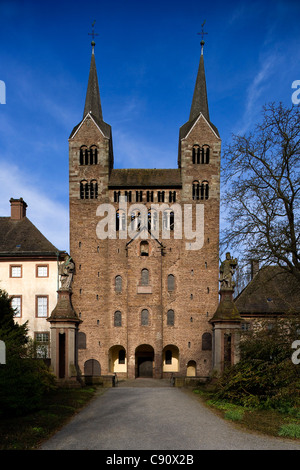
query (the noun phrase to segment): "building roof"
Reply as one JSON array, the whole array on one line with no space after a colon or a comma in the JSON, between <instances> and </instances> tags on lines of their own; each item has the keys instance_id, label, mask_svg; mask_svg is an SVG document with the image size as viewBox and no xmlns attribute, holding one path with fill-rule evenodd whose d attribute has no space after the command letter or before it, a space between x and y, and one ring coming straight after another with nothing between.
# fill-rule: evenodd
<instances>
[{"instance_id":1,"label":"building roof","mask_svg":"<svg viewBox=\"0 0 300 470\"><path fill-rule=\"evenodd\" d=\"M189 120L180 128L179 135L178 162L178 166L181 167L181 140L185 138L193 127L200 115L203 115L206 120L212 129L219 138L220 136L217 128L210 120L207 93L203 51L204 41L201 41L201 52L197 76L194 91L191 108L190 111Z\"/></svg>"},{"instance_id":2,"label":"building roof","mask_svg":"<svg viewBox=\"0 0 300 470\"><path fill-rule=\"evenodd\" d=\"M103 121L102 109L101 104L97 73L96 66L94 50L94 46L93 46L91 58L89 77L85 103L83 118L90 112L100 121Z\"/></svg>"},{"instance_id":3,"label":"building roof","mask_svg":"<svg viewBox=\"0 0 300 470\"><path fill-rule=\"evenodd\" d=\"M189 120L190 121L194 120L201 113L203 114L207 121L209 121L209 112L207 94L205 73L204 62L203 49L203 45L201 45L201 52L198 71L196 81L190 113Z\"/></svg>"},{"instance_id":4,"label":"building roof","mask_svg":"<svg viewBox=\"0 0 300 470\"><path fill-rule=\"evenodd\" d=\"M109 182L109 188L125 188L123 187L132 188L173 188L182 186L180 169L112 169Z\"/></svg>"},{"instance_id":5,"label":"building roof","mask_svg":"<svg viewBox=\"0 0 300 470\"><path fill-rule=\"evenodd\" d=\"M0 217L0 257L12 257L53 256L57 256L57 253L64 253L59 250L51 243L47 239L26 216L20 220L13 220L9 217Z\"/></svg>"},{"instance_id":6,"label":"building roof","mask_svg":"<svg viewBox=\"0 0 300 470\"><path fill-rule=\"evenodd\" d=\"M299 283L294 276L281 268L277 266L268 266L260 269L249 284L238 296L235 300L235 304L241 315L291 314L296 313L300 313L300 287Z\"/></svg>"}]
</instances>

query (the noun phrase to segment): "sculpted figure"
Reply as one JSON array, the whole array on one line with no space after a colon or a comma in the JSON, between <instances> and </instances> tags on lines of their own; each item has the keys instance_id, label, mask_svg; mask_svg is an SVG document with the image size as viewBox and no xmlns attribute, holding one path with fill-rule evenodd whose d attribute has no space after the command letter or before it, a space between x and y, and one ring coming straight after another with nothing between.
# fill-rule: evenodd
<instances>
[{"instance_id":1,"label":"sculpted figure","mask_svg":"<svg viewBox=\"0 0 300 470\"><path fill-rule=\"evenodd\" d=\"M59 266L59 272L61 283L61 288L70 288L74 271L75 267L71 257L67 255L66 254L64 262Z\"/></svg>"},{"instance_id":2,"label":"sculpted figure","mask_svg":"<svg viewBox=\"0 0 300 470\"><path fill-rule=\"evenodd\" d=\"M230 252L226 252L226 259L221 263L220 270L220 278L221 288L234 288L235 284L232 278L237 265L237 259L231 258Z\"/></svg>"}]
</instances>

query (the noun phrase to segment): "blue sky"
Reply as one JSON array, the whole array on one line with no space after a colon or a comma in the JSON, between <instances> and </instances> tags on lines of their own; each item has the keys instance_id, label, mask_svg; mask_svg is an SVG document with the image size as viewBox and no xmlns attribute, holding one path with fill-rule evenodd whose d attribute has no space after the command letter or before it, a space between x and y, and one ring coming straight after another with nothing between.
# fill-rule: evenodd
<instances>
[{"instance_id":1,"label":"blue sky","mask_svg":"<svg viewBox=\"0 0 300 470\"><path fill-rule=\"evenodd\" d=\"M91 24L95 19L96 45L95 52L104 120L112 126L115 168L177 168L178 128L188 120L200 54L200 37L201 25L205 19L205 65L211 121L218 127L224 145L229 141L232 133L248 132L260 118L261 108L265 103L273 101L291 105L292 82L300 79L300 4L299 0L287 1L226 1L166 0L138 1L130 0L42 1L0 0L0 80L6 84L6 104L0 104L0 215L8 216L10 212L9 199L23 197L28 205L27 216L58 249L68 250L68 138L73 127L82 119L91 55Z\"/></svg>"}]
</instances>

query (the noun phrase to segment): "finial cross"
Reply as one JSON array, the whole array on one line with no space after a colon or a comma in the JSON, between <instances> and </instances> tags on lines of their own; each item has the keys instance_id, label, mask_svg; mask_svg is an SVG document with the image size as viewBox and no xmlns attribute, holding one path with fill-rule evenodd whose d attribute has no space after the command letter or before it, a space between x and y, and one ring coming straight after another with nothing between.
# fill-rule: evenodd
<instances>
[{"instance_id":1,"label":"finial cross","mask_svg":"<svg viewBox=\"0 0 300 470\"><path fill-rule=\"evenodd\" d=\"M98 34L94 32L94 28L96 20L94 20L94 22L92 24L92 33L89 33L87 34L92 36L92 40L94 41L95 36L98 36Z\"/></svg>"},{"instance_id":2,"label":"finial cross","mask_svg":"<svg viewBox=\"0 0 300 470\"><path fill-rule=\"evenodd\" d=\"M201 24L202 28L202 30L199 34L198 32L197 34L202 36L202 40L203 42L203 38L205 34L209 34L206 32L204 32L203 27L204 29L204 25L206 21L205 19L202 25Z\"/></svg>"}]
</instances>

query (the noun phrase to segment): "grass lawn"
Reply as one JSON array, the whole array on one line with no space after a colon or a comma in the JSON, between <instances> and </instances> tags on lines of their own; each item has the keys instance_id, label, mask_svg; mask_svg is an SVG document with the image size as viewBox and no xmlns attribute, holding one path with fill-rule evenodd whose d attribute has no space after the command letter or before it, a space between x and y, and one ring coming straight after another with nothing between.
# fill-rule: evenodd
<instances>
[{"instance_id":1,"label":"grass lawn","mask_svg":"<svg viewBox=\"0 0 300 470\"><path fill-rule=\"evenodd\" d=\"M255 409L245 408L223 400L218 400L214 399L213 394L205 392L204 390L196 389L193 392L197 394L202 402L224 419L232 421L245 430L252 432L261 433L276 437L284 437L292 439L300 440L300 408L292 408L284 410L260 409Z\"/></svg>"},{"instance_id":2,"label":"grass lawn","mask_svg":"<svg viewBox=\"0 0 300 470\"><path fill-rule=\"evenodd\" d=\"M44 399L43 404L39 410L26 416L12 417L0 417L0 450L33 450L38 448L40 444L67 423L70 418L86 405L96 394L104 393L104 389L95 387L85 387L81 388L59 388L48 395Z\"/></svg>"}]
</instances>

